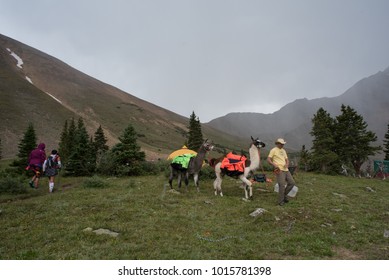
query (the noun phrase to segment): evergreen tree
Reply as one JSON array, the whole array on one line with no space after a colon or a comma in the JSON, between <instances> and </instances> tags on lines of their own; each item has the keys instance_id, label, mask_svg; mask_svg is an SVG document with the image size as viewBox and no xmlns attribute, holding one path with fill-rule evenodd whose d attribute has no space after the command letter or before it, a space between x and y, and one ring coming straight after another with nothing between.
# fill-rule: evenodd
<instances>
[{"instance_id":1,"label":"evergreen tree","mask_svg":"<svg viewBox=\"0 0 389 280\"><path fill-rule=\"evenodd\" d=\"M18 145L18 153L17 155L18 159L14 161L13 166L24 167L28 164L28 159L31 152L33 150L37 147L37 139L34 127L32 123L29 123L28 127Z\"/></svg>"},{"instance_id":2,"label":"evergreen tree","mask_svg":"<svg viewBox=\"0 0 389 280\"><path fill-rule=\"evenodd\" d=\"M190 116L188 129L189 129L187 140L187 147L190 149L197 151L201 146L203 142L204 142L201 128L201 124L199 118L195 115L194 110Z\"/></svg>"},{"instance_id":3,"label":"evergreen tree","mask_svg":"<svg viewBox=\"0 0 389 280\"><path fill-rule=\"evenodd\" d=\"M96 131L94 135L94 142L97 155L105 152L108 151L109 147L106 145L107 141L103 130L101 126L101 124L98 129Z\"/></svg>"},{"instance_id":4,"label":"evergreen tree","mask_svg":"<svg viewBox=\"0 0 389 280\"><path fill-rule=\"evenodd\" d=\"M338 156L335 151L335 141L333 136L334 130L334 119L321 107L314 116L312 120L313 125L312 129L310 133L313 137L313 143L311 157L311 161L313 169L320 171L324 173L329 173L333 171L336 167L334 166L338 159Z\"/></svg>"},{"instance_id":5,"label":"evergreen tree","mask_svg":"<svg viewBox=\"0 0 389 280\"><path fill-rule=\"evenodd\" d=\"M388 129L384 137L384 151L385 155L384 160L389 160L389 122L387 126Z\"/></svg>"},{"instance_id":6,"label":"evergreen tree","mask_svg":"<svg viewBox=\"0 0 389 280\"><path fill-rule=\"evenodd\" d=\"M358 114L354 109L349 106L341 105L341 115L336 117L335 130L334 137L336 145L336 152L343 163L350 163L352 164L357 175L360 175L361 170L360 169L363 163L367 160L369 156L374 155L377 151L381 150L381 147L371 146L371 143L377 140L376 134L367 130L367 123L364 121L362 116Z\"/></svg>"},{"instance_id":7,"label":"evergreen tree","mask_svg":"<svg viewBox=\"0 0 389 280\"><path fill-rule=\"evenodd\" d=\"M92 136L90 136L88 147L88 149L87 158L89 163L87 168L88 168L89 173L93 173L96 169L96 162L97 158L96 149L96 144L94 141Z\"/></svg>"},{"instance_id":8,"label":"evergreen tree","mask_svg":"<svg viewBox=\"0 0 389 280\"><path fill-rule=\"evenodd\" d=\"M300 156L299 165L304 167L304 171L308 171L308 167L310 159L310 155L308 150L306 148L304 144L300 152Z\"/></svg>"},{"instance_id":9,"label":"evergreen tree","mask_svg":"<svg viewBox=\"0 0 389 280\"><path fill-rule=\"evenodd\" d=\"M101 164L109 149L107 145L106 146L107 140L106 136L105 138L103 127L102 129L101 124L98 129L96 131L94 137L94 149L96 162L96 166L99 172L101 169Z\"/></svg>"},{"instance_id":10,"label":"evergreen tree","mask_svg":"<svg viewBox=\"0 0 389 280\"><path fill-rule=\"evenodd\" d=\"M66 142L68 153L68 157L69 159L74 150L76 145L76 137L77 131L76 124L74 118L72 118L70 122L69 129L68 127L67 144Z\"/></svg>"},{"instance_id":11,"label":"evergreen tree","mask_svg":"<svg viewBox=\"0 0 389 280\"><path fill-rule=\"evenodd\" d=\"M74 133L75 135L72 142L72 148L67 166L65 168L68 174L75 176L79 176L90 175L94 170L95 162L93 159L91 149L94 150L93 146L90 148L89 136L86 129L82 118L79 118L77 128ZM69 138L71 134L72 121L68 132Z\"/></svg>"},{"instance_id":12,"label":"evergreen tree","mask_svg":"<svg viewBox=\"0 0 389 280\"><path fill-rule=\"evenodd\" d=\"M101 124L98 129L96 131L94 135L94 144L95 152L96 166L100 168L101 162L104 155L108 152L109 148L106 144L107 142L107 140L104 134L104 132L101 126Z\"/></svg>"},{"instance_id":13,"label":"evergreen tree","mask_svg":"<svg viewBox=\"0 0 389 280\"><path fill-rule=\"evenodd\" d=\"M0 159L2 159L2 148L1 137L0 140Z\"/></svg>"},{"instance_id":14,"label":"evergreen tree","mask_svg":"<svg viewBox=\"0 0 389 280\"><path fill-rule=\"evenodd\" d=\"M61 161L64 166L65 164L65 163L69 157L70 153L70 148L69 141L70 143L69 134L68 121L66 120L62 131L61 133L59 145L59 149L58 151L61 158Z\"/></svg>"},{"instance_id":15,"label":"evergreen tree","mask_svg":"<svg viewBox=\"0 0 389 280\"><path fill-rule=\"evenodd\" d=\"M111 151L115 161L117 175L137 175L141 172L140 168L140 163L145 161L145 154L137 143L137 135L135 130L130 123L119 138L120 142L113 147Z\"/></svg>"},{"instance_id":16,"label":"evergreen tree","mask_svg":"<svg viewBox=\"0 0 389 280\"><path fill-rule=\"evenodd\" d=\"M59 154L61 157L61 161L65 169L68 162L72 153L74 152L75 143L76 127L74 118L71 118L70 125L66 119L63 129L61 133L59 147Z\"/></svg>"}]
</instances>

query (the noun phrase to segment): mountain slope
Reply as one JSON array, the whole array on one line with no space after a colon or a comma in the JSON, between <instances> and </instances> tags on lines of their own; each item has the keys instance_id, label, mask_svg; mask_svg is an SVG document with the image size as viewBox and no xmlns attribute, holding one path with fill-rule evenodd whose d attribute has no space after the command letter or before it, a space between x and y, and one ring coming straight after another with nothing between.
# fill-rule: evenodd
<instances>
[{"instance_id":1,"label":"mountain slope","mask_svg":"<svg viewBox=\"0 0 389 280\"><path fill-rule=\"evenodd\" d=\"M34 123L39 141L45 142L49 149L56 148L65 119L82 117L91 136L101 124L111 146L118 141L118 137L127 125L131 123L137 131L139 143L149 159L164 158L173 150L181 147L185 141L188 122L188 118L184 117L145 101L91 77L73 68L61 61L40 51L0 34L0 95L1 99L0 108L0 131L2 136L3 156L8 157L14 156L17 151L17 145L30 120ZM237 137L227 136L222 133L204 125L203 130L204 136L228 146L235 146Z\"/></svg>"},{"instance_id":2,"label":"mountain slope","mask_svg":"<svg viewBox=\"0 0 389 280\"><path fill-rule=\"evenodd\" d=\"M376 133L379 139L378 144L382 144L382 140L386 131L389 120L389 67L386 70L359 81L342 95L331 98L320 98L311 100L305 99L296 100L284 106L278 111L271 114L251 113L231 113L225 116L212 120L207 124L217 129L235 135L248 136L254 131L258 131L263 139L273 142L277 137L284 137L288 143L288 148L298 150L304 145L310 148L312 139L309 133L312 127L311 120L319 108L322 107L334 117L340 114L340 110L341 104L349 105L362 115L368 124L368 129Z\"/></svg>"}]
</instances>

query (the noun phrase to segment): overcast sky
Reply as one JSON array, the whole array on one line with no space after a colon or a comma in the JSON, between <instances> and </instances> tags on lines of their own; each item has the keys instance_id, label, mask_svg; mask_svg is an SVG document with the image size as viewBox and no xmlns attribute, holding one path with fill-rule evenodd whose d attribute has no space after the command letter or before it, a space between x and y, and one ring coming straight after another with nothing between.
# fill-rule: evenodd
<instances>
[{"instance_id":1,"label":"overcast sky","mask_svg":"<svg viewBox=\"0 0 389 280\"><path fill-rule=\"evenodd\" d=\"M187 117L194 111L203 123L231 112L249 112L272 113L295 99L339 96L359 80L389 67L389 0L293 0L288 1L266 0L106 0L0 0L0 33L22 42L49 54L85 73L143 99Z\"/></svg>"}]
</instances>

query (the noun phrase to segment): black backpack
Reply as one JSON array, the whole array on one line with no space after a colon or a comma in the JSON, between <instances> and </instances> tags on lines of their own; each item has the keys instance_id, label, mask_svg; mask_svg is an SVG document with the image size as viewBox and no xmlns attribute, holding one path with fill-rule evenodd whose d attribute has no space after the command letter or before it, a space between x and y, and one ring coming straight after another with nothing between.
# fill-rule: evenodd
<instances>
[{"instance_id":1,"label":"black backpack","mask_svg":"<svg viewBox=\"0 0 389 280\"><path fill-rule=\"evenodd\" d=\"M56 169L58 166L58 162L51 156L49 156L47 160L46 167L47 168L52 168Z\"/></svg>"}]
</instances>

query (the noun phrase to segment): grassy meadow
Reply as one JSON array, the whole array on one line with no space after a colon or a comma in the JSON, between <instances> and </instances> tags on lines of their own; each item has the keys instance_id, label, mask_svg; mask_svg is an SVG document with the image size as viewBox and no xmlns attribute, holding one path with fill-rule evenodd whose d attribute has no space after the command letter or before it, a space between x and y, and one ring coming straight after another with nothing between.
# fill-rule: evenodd
<instances>
[{"instance_id":1,"label":"grassy meadow","mask_svg":"<svg viewBox=\"0 0 389 280\"><path fill-rule=\"evenodd\" d=\"M237 180L227 177L223 182L224 197L214 195L211 179L200 180L200 193L196 192L192 179L187 193L184 186L180 191L171 192L168 187L164 190L167 180L165 174L154 176L115 178L94 177L90 178L78 178L60 177L54 193L48 193L47 178L42 179L39 190L28 189L26 178L27 193L19 195L0 194L0 260L43 259L92 259L142 259L200 259L373 259L389 259L389 239L386 235L389 230L389 181L300 173L295 176L299 190L298 195L283 207L277 205L277 193L273 192L273 184L254 183L254 200L246 202L242 200L244 193ZM91 231L102 228L118 233L117 237L98 235ZM259 207L267 211L256 217L248 215Z\"/></svg>"}]
</instances>

